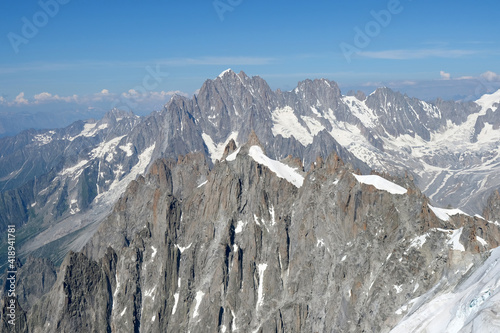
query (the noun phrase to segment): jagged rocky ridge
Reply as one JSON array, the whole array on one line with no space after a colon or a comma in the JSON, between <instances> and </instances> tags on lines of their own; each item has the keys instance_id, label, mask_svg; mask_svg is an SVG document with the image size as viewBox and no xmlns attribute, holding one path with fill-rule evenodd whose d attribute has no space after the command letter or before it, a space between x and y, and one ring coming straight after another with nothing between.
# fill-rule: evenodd
<instances>
[{"instance_id":1,"label":"jagged rocky ridge","mask_svg":"<svg viewBox=\"0 0 500 333\"><path fill-rule=\"evenodd\" d=\"M190 154L176 161L155 161L147 175L132 182L81 253L69 253L62 264L52 289L31 307L21 324L29 332L156 332L388 332L419 305L414 300L430 292L437 294L451 290L483 263L500 239L498 224L480 218L434 208L409 178L398 179L385 175L364 178L356 176L355 171L334 154L325 159L318 158L308 173L301 171L301 162L288 157L287 164L264 158L263 149L254 135L246 145L239 147L232 141L226 148L221 162L216 162L210 171L202 153Z\"/></svg>"},{"instance_id":2,"label":"jagged rocky ridge","mask_svg":"<svg viewBox=\"0 0 500 333\"><path fill-rule=\"evenodd\" d=\"M171 158L197 151L205 155L210 166L221 158L225 146L232 138L237 143L244 142L251 130L255 130L269 157L279 159L292 155L300 158L307 171L318 155L326 158L333 150L344 160L365 173L372 169L400 176L409 173L419 188L437 205L459 207L470 214L482 212L489 195L500 186L499 169L498 105L500 93L485 96L476 102L435 101L430 104L381 87L371 94L343 95L335 82L323 79L299 81L297 88L289 92L273 91L263 79L227 70L214 80L207 80L192 99L176 96L160 111L141 118L114 109L101 121L78 122L65 129L49 131L26 131L15 137L0 139L0 232L9 224L17 224L23 235L22 257L30 253L50 257L59 263L69 250L79 251L91 236L130 181L146 170L148 165L158 158Z\"/></svg>"}]
</instances>

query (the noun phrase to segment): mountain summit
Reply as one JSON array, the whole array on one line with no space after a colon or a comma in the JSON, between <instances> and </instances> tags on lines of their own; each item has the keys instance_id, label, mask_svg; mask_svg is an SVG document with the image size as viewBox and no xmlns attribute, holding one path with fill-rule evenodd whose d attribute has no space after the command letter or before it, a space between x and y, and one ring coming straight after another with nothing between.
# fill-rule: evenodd
<instances>
[{"instance_id":1,"label":"mountain summit","mask_svg":"<svg viewBox=\"0 0 500 333\"><path fill-rule=\"evenodd\" d=\"M481 318L486 295L476 293L479 281L490 283L492 279L467 280L469 270L485 271L494 263L485 260L499 243L498 217L500 92L484 96L476 102L422 101L382 87L366 97L361 94L342 95L337 83L325 79L303 80L291 92L273 91L263 79L227 70L213 80L207 80L193 98L174 96L163 110L142 118L113 109L104 119L77 122L66 128L47 131L26 131L14 137L0 139L0 232L13 223L23 235L18 244L25 274L50 277L53 289L35 284L38 279L23 278L21 284L47 295L39 300L18 299L28 318L23 322L30 331L74 330L88 324L89 330L134 331L220 331L330 331L339 326L341 331L390 330L414 314L412 326L432 307L435 294L454 299L456 290L477 300L473 312L455 311L445 325L465 327ZM27 256L48 257L61 267L55 281L53 265ZM492 286L487 297L497 292ZM58 311L45 314L47 307Z\"/></svg>"},{"instance_id":2,"label":"mountain summit","mask_svg":"<svg viewBox=\"0 0 500 333\"><path fill-rule=\"evenodd\" d=\"M22 225L29 222L39 233L27 252L42 248L61 236L71 233L80 241L69 240L65 247L78 251L89 236L88 231L79 236L80 227L92 225L103 217L131 180L141 173L157 158L173 158L193 152L203 152L210 165L223 158L224 149L231 140L237 145L246 141L253 130L270 158L280 160L290 155L297 157L308 170L318 156L325 158L333 151L344 161L364 173L375 170L401 176L411 174L416 184L438 207L455 206L472 215L482 212L489 196L500 186L498 150L500 143L496 132L500 123L498 109L500 92L484 96L476 102L462 102L446 101L424 102L385 88L379 88L368 96L343 95L335 82L324 79L302 81L290 92L273 91L262 78L226 70L214 80L207 80L193 98L174 96L162 111L141 118L114 109L100 121L78 122L64 129L45 131L26 131L14 137L0 139L0 186L4 192L0 213L0 231L8 224ZM100 207L98 217L94 216L96 207Z\"/></svg>"}]
</instances>

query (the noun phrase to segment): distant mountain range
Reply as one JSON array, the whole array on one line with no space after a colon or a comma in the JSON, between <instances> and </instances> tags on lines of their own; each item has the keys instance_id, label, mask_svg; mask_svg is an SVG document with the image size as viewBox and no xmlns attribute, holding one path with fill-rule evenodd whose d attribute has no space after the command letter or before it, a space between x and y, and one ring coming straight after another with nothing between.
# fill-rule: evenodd
<instances>
[{"instance_id":1,"label":"distant mountain range","mask_svg":"<svg viewBox=\"0 0 500 333\"><path fill-rule=\"evenodd\" d=\"M227 70L213 80L207 80L193 99L175 95L162 111L143 117L114 109L100 120L79 121L63 129L25 131L17 135L0 139L0 235L12 223L18 227L21 260L30 255L49 258L61 267L53 287L41 303L24 300L26 309L33 307L25 326L33 331L54 331L43 324L50 323L71 330L88 321L96 331L149 331L164 330L200 332L253 331L331 331L338 326L340 331L387 331L393 328L419 299L419 306L432 301L434 293L455 289L472 266L477 267L500 242L499 230L500 146L500 91L471 102L441 101L425 102L382 87L367 96L361 92L344 96L335 82L323 79L302 81L291 92L273 91L263 79ZM31 258L24 270L28 273L30 265L47 274L56 270ZM59 308L57 314L42 314L46 307ZM473 321L479 308L463 316ZM91 276L89 284L79 282L82 275ZM60 308L62 296L69 302ZM200 306L210 300L211 307ZM81 307L90 303L94 309Z\"/></svg>"},{"instance_id":2,"label":"distant mountain range","mask_svg":"<svg viewBox=\"0 0 500 333\"><path fill-rule=\"evenodd\" d=\"M2 110L0 107L0 137L14 136L25 130L32 129L52 129L65 127L74 122L83 119L88 119L92 118L97 119L102 118L108 110L104 111L101 109L90 109L71 105L63 109L58 105L59 109L51 109L48 111L20 112L14 112L10 110Z\"/></svg>"}]
</instances>

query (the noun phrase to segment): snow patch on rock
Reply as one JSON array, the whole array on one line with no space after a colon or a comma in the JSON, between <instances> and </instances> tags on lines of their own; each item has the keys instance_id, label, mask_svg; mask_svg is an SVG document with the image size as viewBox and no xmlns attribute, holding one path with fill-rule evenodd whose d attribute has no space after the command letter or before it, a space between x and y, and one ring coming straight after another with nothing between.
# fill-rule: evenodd
<instances>
[{"instance_id":1,"label":"snow patch on rock","mask_svg":"<svg viewBox=\"0 0 500 333\"><path fill-rule=\"evenodd\" d=\"M76 175L77 178L81 173L83 171L82 168L90 161L86 160L83 160L79 162L74 166L63 170L60 173L61 176L70 175Z\"/></svg>"},{"instance_id":2,"label":"snow patch on rock","mask_svg":"<svg viewBox=\"0 0 500 333\"><path fill-rule=\"evenodd\" d=\"M407 193L407 189L400 186L377 175L359 175L353 174L359 183L361 183L374 186L377 189L386 191L392 194L403 194Z\"/></svg>"},{"instance_id":3,"label":"snow patch on rock","mask_svg":"<svg viewBox=\"0 0 500 333\"><path fill-rule=\"evenodd\" d=\"M320 131L318 125L322 127L321 124L312 118L308 119L309 124L305 123L308 127L311 126L312 130L305 127L300 123L292 108L288 105L283 108L277 108L272 113L272 119L273 123L272 132L275 137L280 134L285 138L293 137L303 145L306 146L313 142L314 135ZM315 134L310 133L315 132Z\"/></svg>"},{"instance_id":4,"label":"snow patch on rock","mask_svg":"<svg viewBox=\"0 0 500 333\"><path fill-rule=\"evenodd\" d=\"M202 301L205 294L204 292L200 291L198 291L195 298L196 302L195 307L193 314L193 318L199 317L197 316L199 315L198 311Z\"/></svg>"},{"instance_id":5,"label":"snow patch on rock","mask_svg":"<svg viewBox=\"0 0 500 333\"><path fill-rule=\"evenodd\" d=\"M449 221L450 217L457 214L467 215L469 215L459 209L446 209L434 207L430 205L429 206L429 207L434 213L438 218L444 221Z\"/></svg>"},{"instance_id":6,"label":"snow patch on rock","mask_svg":"<svg viewBox=\"0 0 500 333\"><path fill-rule=\"evenodd\" d=\"M225 70L217 76L220 77L218 78L222 78L225 74L232 72L231 68L229 68Z\"/></svg>"},{"instance_id":7,"label":"snow patch on rock","mask_svg":"<svg viewBox=\"0 0 500 333\"><path fill-rule=\"evenodd\" d=\"M100 193L97 196L94 200L97 202L107 201L105 202L115 202L125 190L129 183L136 178L139 174L143 174L151 160L155 145L155 144L145 149L139 156L139 161L136 165L132 167L131 171L124 177L122 179L118 179L121 175L120 171L109 188L108 191Z\"/></svg>"},{"instance_id":8,"label":"snow patch on rock","mask_svg":"<svg viewBox=\"0 0 500 333\"><path fill-rule=\"evenodd\" d=\"M209 180L205 180L205 181L201 183L201 184L196 187L199 188L205 185L208 181Z\"/></svg>"},{"instance_id":9,"label":"snow patch on rock","mask_svg":"<svg viewBox=\"0 0 500 333\"><path fill-rule=\"evenodd\" d=\"M93 159L98 158L103 159L101 158L106 158L107 161L110 162L113 160L116 147L125 135L124 135L112 139L108 141L103 142L98 146L91 151L90 156Z\"/></svg>"},{"instance_id":10,"label":"snow patch on rock","mask_svg":"<svg viewBox=\"0 0 500 333\"><path fill-rule=\"evenodd\" d=\"M238 132L233 132L228 136L224 142L219 143L215 143L211 137L207 134L203 132L202 137L207 148L209 152L212 161L214 164L216 160L221 160L225 148L231 139L233 139L237 145L236 140L236 139L238 135Z\"/></svg>"},{"instance_id":11,"label":"snow patch on rock","mask_svg":"<svg viewBox=\"0 0 500 333\"><path fill-rule=\"evenodd\" d=\"M242 232L245 225L246 224L242 221L238 221L237 224L237 225L235 229L235 233L240 233Z\"/></svg>"},{"instance_id":12,"label":"snow patch on rock","mask_svg":"<svg viewBox=\"0 0 500 333\"><path fill-rule=\"evenodd\" d=\"M236 157L240 150L240 146L238 149L226 157L226 161L233 161L237 158Z\"/></svg>"},{"instance_id":13,"label":"snow patch on rock","mask_svg":"<svg viewBox=\"0 0 500 333\"><path fill-rule=\"evenodd\" d=\"M185 250L189 249L192 245L192 243L191 243L186 247L181 247L180 245L176 244L175 243L175 247L177 247L181 253L182 254Z\"/></svg>"},{"instance_id":14,"label":"snow patch on rock","mask_svg":"<svg viewBox=\"0 0 500 333\"><path fill-rule=\"evenodd\" d=\"M259 264L258 266L259 278L258 293L258 297L256 305L257 310L258 308L262 306L263 302L264 293L263 293L264 273L267 268L267 264L263 263L265 264Z\"/></svg>"},{"instance_id":15,"label":"snow patch on rock","mask_svg":"<svg viewBox=\"0 0 500 333\"><path fill-rule=\"evenodd\" d=\"M262 150L259 146L252 146L249 150L249 155L258 163L266 166L280 178L286 179L286 180L294 185L299 188L303 185L304 177L298 173L295 169L278 161L271 159L264 154Z\"/></svg>"},{"instance_id":16,"label":"snow patch on rock","mask_svg":"<svg viewBox=\"0 0 500 333\"><path fill-rule=\"evenodd\" d=\"M132 147L132 143L127 143L127 144L123 146L119 146L119 148L125 152L127 157L129 157L133 155Z\"/></svg>"},{"instance_id":17,"label":"snow patch on rock","mask_svg":"<svg viewBox=\"0 0 500 333\"><path fill-rule=\"evenodd\" d=\"M459 242L463 229L464 228L460 228L458 229L453 231L453 232L448 243L452 248L453 250L464 251L465 251L465 249L463 245Z\"/></svg>"}]
</instances>

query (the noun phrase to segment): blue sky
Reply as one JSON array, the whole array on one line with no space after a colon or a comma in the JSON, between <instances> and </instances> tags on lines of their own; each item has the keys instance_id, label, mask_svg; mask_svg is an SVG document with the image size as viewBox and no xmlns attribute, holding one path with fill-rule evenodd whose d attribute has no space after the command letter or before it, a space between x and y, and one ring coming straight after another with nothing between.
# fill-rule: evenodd
<instances>
[{"instance_id":1,"label":"blue sky","mask_svg":"<svg viewBox=\"0 0 500 333\"><path fill-rule=\"evenodd\" d=\"M338 82L345 93L349 89L373 90L379 86L387 86L420 98L429 99L439 96L446 98L468 98L500 87L500 47L499 2L494 0L462 1L392 0L388 1L261 1L257 0L141 1L54 0L30 1L4 0L0 7L0 111L47 111L56 103L60 108L93 107L110 108L128 98L138 102L130 104L140 113L159 108L174 93L193 94L207 78L213 78L227 68L263 77L273 89L292 90L300 80L324 77Z\"/></svg>"}]
</instances>

